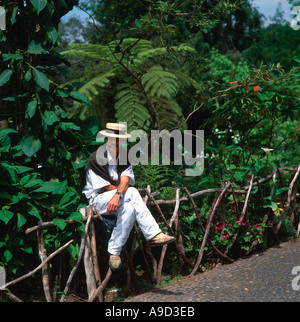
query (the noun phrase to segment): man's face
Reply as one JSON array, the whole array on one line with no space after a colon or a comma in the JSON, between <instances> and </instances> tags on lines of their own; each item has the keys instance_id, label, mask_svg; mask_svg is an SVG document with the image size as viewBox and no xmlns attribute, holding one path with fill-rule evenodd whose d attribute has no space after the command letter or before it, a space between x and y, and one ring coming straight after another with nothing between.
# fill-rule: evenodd
<instances>
[{"instance_id":1,"label":"man's face","mask_svg":"<svg viewBox=\"0 0 300 322\"><path fill-rule=\"evenodd\" d=\"M110 137L106 137L105 142L106 140L106 144L109 148L118 150L123 143L124 143L126 139L116 138Z\"/></svg>"}]
</instances>

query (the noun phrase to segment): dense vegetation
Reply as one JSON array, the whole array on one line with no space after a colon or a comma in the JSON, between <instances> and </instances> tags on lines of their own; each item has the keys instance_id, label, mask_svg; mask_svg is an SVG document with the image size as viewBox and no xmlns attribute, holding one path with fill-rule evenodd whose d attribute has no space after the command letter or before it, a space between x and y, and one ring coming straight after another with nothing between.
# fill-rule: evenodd
<instances>
[{"instance_id":1,"label":"dense vegetation","mask_svg":"<svg viewBox=\"0 0 300 322\"><path fill-rule=\"evenodd\" d=\"M250 1L199 1L196 7L193 1L122 1L116 0L80 1L80 8L95 19L84 22L75 18L61 24L61 18L79 2L72 0L25 0L21 1L4 1L7 25L0 38L0 152L1 156L0 165L0 265L5 267L8 280L14 279L36 266L39 261L35 234L24 235L25 230L41 221L53 220L55 226L45 231L45 246L50 253L72 237L77 241L68 247L69 253L53 264L53 276L63 267L72 267L79 251L79 237L83 227L79 210L86 202L81 193L84 183L84 166L89 154L97 148L96 133L110 121L127 122L128 130L142 129L148 133L152 130L205 130L205 172L199 177L186 177L182 166L135 166L137 188L144 188L150 183L152 191L160 191L160 199L174 199L174 187L187 187L190 192L216 187L229 180L237 187L246 186L251 175L262 178L270 174L275 166L290 168L300 163L299 132L300 128L299 99L300 30L293 30L288 22L283 21L279 7L269 26L264 26L264 18ZM259 202L259 190L253 191L247 218L235 252L239 254L248 250L255 238L268 247L268 229L262 235L262 229L271 226L271 219L263 227L262 218L266 209L272 209L275 225L283 206L281 195L289 185L290 173L283 173L284 188L279 181L267 182L262 186L265 197L264 203ZM197 216L192 206L182 205L180 218L187 257L194 261L204 235L197 225ZM237 223L231 195L227 201L226 225L220 226L217 217L213 224L215 246L226 247L230 242L228 238L241 223ZM214 197L210 195L196 202L204 221ZM286 216L279 239L284 240L295 236L295 230ZM182 273L175 255L169 251L171 265L165 265L166 272L177 274ZM78 225L66 226L64 219L78 220ZM215 259L210 258L208 248L206 261L203 265L208 267ZM38 283L34 278L26 282ZM291 0L291 7L298 3Z\"/></svg>"}]
</instances>

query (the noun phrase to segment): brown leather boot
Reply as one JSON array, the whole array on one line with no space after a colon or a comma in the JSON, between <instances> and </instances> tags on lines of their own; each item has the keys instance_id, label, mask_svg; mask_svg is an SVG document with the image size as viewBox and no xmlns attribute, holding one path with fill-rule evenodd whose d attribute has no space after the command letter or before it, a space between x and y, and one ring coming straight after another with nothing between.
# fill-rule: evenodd
<instances>
[{"instance_id":1,"label":"brown leather boot","mask_svg":"<svg viewBox=\"0 0 300 322\"><path fill-rule=\"evenodd\" d=\"M117 270L121 268L121 260L120 256L116 255L114 255L110 254L109 261L109 265L112 270Z\"/></svg>"},{"instance_id":2,"label":"brown leather boot","mask_svg":"<svg viewBox=\"0 0 300 322\"><path fill-rule=\"evenodd\" d=\"M154 237L148 241L148 242L151 247L158 246L162 246L166 244L168 244L175 241L175 237L167 235L163 233L160 233Z\"/></svg>"}]
</instances>

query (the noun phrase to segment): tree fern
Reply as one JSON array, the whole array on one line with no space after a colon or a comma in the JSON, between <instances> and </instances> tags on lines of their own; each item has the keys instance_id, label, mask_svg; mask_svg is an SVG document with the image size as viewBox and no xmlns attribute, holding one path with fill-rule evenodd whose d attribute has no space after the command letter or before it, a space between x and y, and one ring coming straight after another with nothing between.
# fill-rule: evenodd
<instances>
[{"instance_id":1,"label":"tree fern","mask_svg":"<svg viewBox=\"0 0 300 322\"><path fill-rule=\"evenodd\" d=\"M176 95L178 91L178 80L176 76L172 73L164 70L160 65L150 68L142 77L142 83L144 86L146 91L150 92L152 96L163 97L170 99Z\"/></svg>"},{"instance_id":2,"label":"tree fern","mask_svg":"<svg viewBox=\"0 0 300 322\"><path fill-rule=\"evenodd\" d=\"M115 98L114 108L116 112L115 116L117 122L127 122L128 130L141 129L148 130L158 125L150 119L155 105L161 129L171 129L183 123L184 117L182 110L176 99L180 89L187 87L198 88L199 84L182 69L168 68L170 55L176 55L180 57L196 52L193 48L185 45L175 46L170 49L163 47L155 47L154 42L144 39L128 38L111 42L107 45L95 44L71 44L69 50L62 53L79 59L86 58L90 61L85 67L85 75L77 80L87 82L81 87L80 92L86 95L90 104L94 107L96 113L102 122L110 112L111 106L111 97ZM77 113L83 119L95 112L91 109L76 103L73 113ZM136 83L138 77L144 89ZM154 67L148 68L150 63Z\"/></svg>"},{"instance_id":3,"label":"tree fern","mask_svg":"<svg viewBox=\"0 0 300 322\"><path fill-rule=\"evenodd\" d=\"M68 55L78 57L84 57L97 59L102 60L107 60L112 63L117 62L116 58L121 59L124 51L136 55L141 52L147 51L153 48L151 42L147 40L139 40L135 38L130 38L120 41L115 41L111 42L107 45L95 44L81 44L75 43L70 45L70 49L61 53L63 55Z\"/></svg>"},{"instance_id":4,"label":"tree fern","mask_svg":"<svg viewBox=\"0 0 300 322\"><path fill-rule=\"evenodd\" d=\"M168 99L163 97L160 98L156 97L151 97L152 102L155 104L159 119L161 128L162 129L170 130L179 127L183 122L184 124L184 119L185 119L181 108L176 101L177 100L172 99ZM182 129L180 130L186 129L186 125L179 129Z\"/></svg>"},{"instance_id":5,"label":"tree fern","mask_svg":"<svg viewBox=\"0 0 300 322\"><path fill-rule=\"evenodd\" d=\"M109 48L106 46L98 44L81 44L75 43L70 45L70 49L65 51L60 54L65 55L67 55L77 57L83 57L99 59L101 60L106 58L111 55L110 54Z\"/></svg>"},{"instance_id":6,"label":"tree fern","mask_svg":"<svg viewBox=\"0 0 300 322\"><path fill-rule=\"evenodd\" d=\"M141 94L141 92L136 84L127 84L129 83L118 86L119 91L115 97L116 102L115 105L117 122L127 122L128 131L131 131L135 129L146 129L149 125L150 115L145 105L145 100Z\"/></svg>"},{"instance_id":7,"label":"tree fern","mask_svg":"<svg viewBox=\"0 0 300 322\"><path fill-rule=\"evenodd\" d=\"M185 88L190 87L196 89L194 90L198 90L202 88L201 84L183 71L177 70L173 72L176 76L178 80L179 86Z\"/></svg>"}]
</instances>

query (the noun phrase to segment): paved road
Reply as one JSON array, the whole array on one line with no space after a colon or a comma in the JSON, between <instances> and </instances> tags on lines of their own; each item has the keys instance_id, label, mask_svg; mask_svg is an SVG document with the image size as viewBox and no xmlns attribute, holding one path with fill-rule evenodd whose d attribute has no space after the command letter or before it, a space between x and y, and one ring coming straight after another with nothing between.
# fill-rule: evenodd
<instances>
[{"instance_id":1,"label":"paved road","mask_svg":"<svg viewBox=\"0 0 300 322\"><path fill-rule=\"evenodd\" d=\"M186 278L175 284L159 288L132 298L127 299L126 302L233 302L300 302L300 290L294 290L292 286L292 280L298 277L295 281L296 286L300 287L300 237L293 241L284 243L278 247L269 249L263 253L257 255L253 255L246 259L241 259L231 264L217 267L210 271L196 275L190 278ZM299 266L299 270L296 275L292 275L292 271L295 266Z\"/></svg>"}]
</instances>

